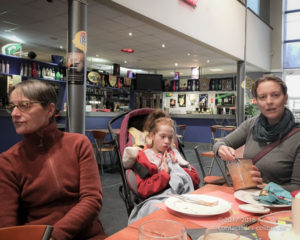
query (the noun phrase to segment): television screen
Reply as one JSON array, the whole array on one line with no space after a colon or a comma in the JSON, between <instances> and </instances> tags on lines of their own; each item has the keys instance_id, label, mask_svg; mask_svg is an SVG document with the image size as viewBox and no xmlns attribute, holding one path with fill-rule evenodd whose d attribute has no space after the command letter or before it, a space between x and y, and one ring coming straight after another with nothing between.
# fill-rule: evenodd
<instances>
[{"instance_id":1,"label":"television screen","mask_svg":"<svg viewBox=\"0 0 300 240\"><path fill-rule=\"evenodd\" d=\"M136 80L135 78L136 86L136 90L151 90L162 91L163 89L163 76L159 74L136 74Z\"/></svg>"}]
</instances>

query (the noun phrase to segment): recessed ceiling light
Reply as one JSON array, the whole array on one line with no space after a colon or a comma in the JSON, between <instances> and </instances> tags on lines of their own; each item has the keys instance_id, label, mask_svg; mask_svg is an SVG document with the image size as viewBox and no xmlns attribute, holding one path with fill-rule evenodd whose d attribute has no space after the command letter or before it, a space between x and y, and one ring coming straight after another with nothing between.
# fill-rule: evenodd
<instances>
[{"instance_id":1,"label":"recessed ceiling light","mask_svg":"<svg viewBox=\"0 0 300 240\"><path fill-rule=\"evenodd\" d=\"M24 43L24 41L20 38L14 35L5 35L7 36L2 36L5 38L12 41L20 43Z\"/></svg>"},{"instance_id":2,"label":"recessed ceiling light","mask_svg":"<svg viewBox=\"0 0 300 240\"><path fill-rule=\"evenodd\" d=\"M63 46L59 46L60 49L63 49Z\"/></svg>"},{"instance_id":3,"label":"recessed ceiling light","mask_svg":"<svg viewBox=\"0 0 300 240\"><path fill-rule=\"evenodd\" d=\"M132 32L129 32L128 35L131 36L132 36Z\"/></svg>"},{"instance_id":4,"label":"recessed ceiling light","mask_svg":"<svg viewBox=\"0 0 300 240\"><path fill-rule=\"evenodd\" d=\"M218 68L217 68L210 68L209 71L214 72L221 72L225 70Z\"/></svg>"},{"instance_id":5,"label":"recessed ceiling light","mask_svg":"<svg viewBox=\"0 0 300 240\"><path fill-rule=\"evenodd\" d=\"M96 57L99 57L98 53L97 55L96 53Z\"/></svg>"},{"instance_id":6,"label":"recessed ceiling light","mask_svg":"<svg viewBox=\"0 0 300 240\"><path fill-rule=\"evenodd\" d=\"M209 59L205 62L210 63L210 60Z\"/></svg>"},{"instance_id":7,"label":"recessed ceiling light","mask_svg":"<svg viewBox=\"0 0 300 240\"><path fill-rule=\"evenodd\" d=\"M165 48L165 44L162 44L162 48Z\"/></svg>"},{"instance_id":8,"label":"recessed ceiling light","mask_svg":"<svg viewBox=\"0 0 300 240\"><path fill-rule=\"evenodd\" d=\"M187 52L187 56L190 56L192 54L188 53Z\"/></svg>"},{"instance_id":9,"label":"recessed ceiling light","mask_svg":"<svg viewBox=\"0 0 300 240\"><path fill-rule=\"evenodd\" d=\"M126 64L127 62L125 59L124 63Z\"/></svg>"},{"instance_id":10,"label":"recessed ceiling light","mask_svg":"<svg viewBox=\"0 0 300 240\"><path fill-rule=\"evenodd\" d=\"M178 66L178 63L173 64L176 66Z\"/></svg>"}]
</instances>

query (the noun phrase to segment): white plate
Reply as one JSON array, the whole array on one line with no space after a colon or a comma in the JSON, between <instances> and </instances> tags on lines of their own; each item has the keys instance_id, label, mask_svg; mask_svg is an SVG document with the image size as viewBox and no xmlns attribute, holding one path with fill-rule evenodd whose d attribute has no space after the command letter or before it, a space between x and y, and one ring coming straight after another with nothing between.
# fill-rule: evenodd
<instances>
[{"instance_id":1,"label":"white plate","mask_svg":"<svg viewBox=\"0 0 300 240\"><path fill-rule=\"evenodd\" d=\"M187 215L196 217L201 216L209 216L221 214L225 213L231 209L231 203L220 198L210 196L206 195L194 194L185 194L184 196L194 200L203 200L209 202L213 202L217 201L219 203L215 206L207 206L186 202L182 200L175 197L171 197L166 200L165 204L169 211L170 210L179 213Z\"/></svg>"},{"instance_id":2,"label":"white plate","mask_svg":"<svg viewBox=\"0 0 300 240\"><path fill-rule=\"evenodd\" d=\"M239 205L239 208L244 211L257 214L265 214L269 212L270 210L270 209L265 207L261 205L253 204L243 204Z\"/></svg>"},{"instance_id":3,"label":"white plate","mask_svg":"<svg viewBox=\"0 0 300 240\"><path fill-rule=\"evenodd\" d=\"M235 192L234 194L235 198L236 198L241 201L252 204L260 205L273 208L289 207L292 205L282 204L270 204L262 203L254 199L254 196L258 196L261 190L257 189L249 189L245 190L240 190Z\"/></svg>"},{"instance_id":4,"label":"white plate","mask_svg":"<svg viewBox=\"0 0 300 240\"><path fill-rule=\"evenodd\" d=\"M271 240L282 240L282 238L285 232L290 230L291 229L291 225L287 224L289 225L279 225L272 228L271 229L268 233L268 235L270 239ZM288 239L291 240L293 239Z\"/></svg>"}]
</instances>

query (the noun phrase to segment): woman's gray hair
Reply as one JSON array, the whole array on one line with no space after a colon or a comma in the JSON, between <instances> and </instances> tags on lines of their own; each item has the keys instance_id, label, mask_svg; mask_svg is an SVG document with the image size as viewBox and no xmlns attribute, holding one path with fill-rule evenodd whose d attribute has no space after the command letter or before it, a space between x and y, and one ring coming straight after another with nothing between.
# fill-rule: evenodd
<instances>
[{"instance_id":1,"label":"woman's gray hair","mask_svg":"<svg viewBox=\"0 0 300 240\"><path fill-rule=\"evenodd\" d=\"M10 89L9 96L10 96L12 92L16 89L20 89L24 96L30 100L37 101L41 102L41 105L45 108L50 105L50 102L54 104L56 109L57 99L57 95L54 87L50 84L44 81L29 79L31 80L26 80L19 83L15 85ZM55 121L55 117L56 111L54 111L54 115L50 118L50 122L51 122Z\"/></svg>"},{"instance_id":2,"label":"woman's gray hair","mask_svg":"<svg viewBox=\"0 0 300 240\"><path fill-rule=\"evenodd\" d=\"M266 77L262 77L256 80L252 86L252 93L253 97L257 98L257 89L260 83L267 81L271 81L275 82L280 85L281 88L284 95L288 94L287 93L287 87L284 81L278 77L268 76Z\"/></svg>"}]
</instances>

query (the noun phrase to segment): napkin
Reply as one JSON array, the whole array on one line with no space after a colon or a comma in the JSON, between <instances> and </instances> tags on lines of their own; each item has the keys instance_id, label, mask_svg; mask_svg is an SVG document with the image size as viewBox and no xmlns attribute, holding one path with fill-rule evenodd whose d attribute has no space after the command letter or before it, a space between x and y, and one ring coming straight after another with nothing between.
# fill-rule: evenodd
<instances>
[{"instance_id":1,"label":"napkin","mask_svg":"<svg viewBox=\"0 0 300 240\"><path fill-rule=\"evenodd\" d=\"M269 204L286 204L291 205L292 201L292 197L291 193L287 191L280 186L275 183L271 182L261 190L260 194L255 198L258 200L262 202L265 202Z\"/></svg>"}]
</instances>

